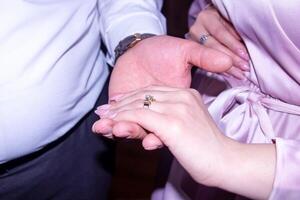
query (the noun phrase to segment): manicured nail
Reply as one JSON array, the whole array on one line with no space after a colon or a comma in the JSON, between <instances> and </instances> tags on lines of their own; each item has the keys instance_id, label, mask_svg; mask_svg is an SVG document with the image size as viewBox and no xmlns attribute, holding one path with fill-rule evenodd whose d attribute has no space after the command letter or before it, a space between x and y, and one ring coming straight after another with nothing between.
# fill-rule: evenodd
<instances>
[{"instance_id":1,"label":"manicured nail","mask_svg":"<svg viewBox=\"0 0 300 200\"><path fill-rule=\"evenodd\" d=\"M242 73L238 73L234 75L240 80L246 80L246 78L244 74Z\"/></svg>"},{"instance_id":2,"label":"manicured nail","mask_svg":"<svg viewBox=\"0 0 300 200\"><path fill-rule=\"evenodd\" d=\"M106 104L98 107L97 106L97 110L95 110L95 113L101 117L102 118L103 117L108 113L111 106L112 105Z\"/></svg>"},{"instance_id":3,"label":"manicured nail","mask_svg":"<svg viewBox=\"0 0 300 200\"><path fill-rule=\"evenodd\" d=\"M122 138L131 139L132 136L131 136L130 132L126 131L122 132L120 134L120 131L117 135L116 133L117 136Z\"/></svg>"},{"instance_id":4,"label":"manicured nail","mask_svg":"<svg viewBox=\"0 0 300 200\"><path fill-rule=\"evenodd\" d=\"M96 127L95 129L96 124L94 123L92 127L92 132L97 133Z\"/></svg>"},{"instance_id":5,"label":"manicured nail","mask_svg":"<svg viewBox=\"0 0 300 200\"><path fill-rule=\"evenodd\" d=\"M108 137L112 136L112 127L110 126L105 127L105 128L104 130L102 126L102 131L96 129L96 123L94 123L92 127L92 132L94 132L94 133L103 135L104 137Z\"/></svg>"},{"instance_id":6,"label":"manicured nail","mask_svg":"<svg viewBox=\"0 0 300 200\"><path fill-rule=\"evenodd\" d=\"M155 146L150 146L144 147L146 151L147 150L154 150L159 149L163 147L163 145L153 145Z\"/></svg>"},{"instance_id":7,"label":"manicured nail","mask_svg":"<svg viewBox=\"0 0 300 200\"><path fill-rule=\"evenodd\" d=\"M234 70L231 72L231 76L232 75L238 79L241 80L245 80L246 78L243 72L239 70Z\"/></svg>"},{"instance_id":8,"label":"manicured nail","mask_svg":"<svg viewBox=\"0 0 300 200\"><path fill-rule=\"evenodd\" d=\"M110 108L112 106L109 104L105 104L103 105L102 105L98 107L97 106L97 110L106 110Z\"/></svg>"},{"instance_id":9,"label":"manicured nail","mask_svg":"<svg viewBox=\"0 0 300 200\"><path fill-rule=\"evenodd\" d=\"M109 110L95 110L95 113L101 118L105 118L105 117L109 112Z\"/></svg>"},{"instance_id":10,"label":"manicured nail","mask_svg":"<svg viewBox=\"0 0 300 200\"><path fill-rule=\"evenodd\" d=\"M223 76L227 78L233 77L231 75L225 72L226 73L222 73Z\"/></svg>"},{"instance_id":11,"label":"manicured nail","mask_svg":"<svg viewBox=\"0 0 300 200\"><path fill-rule=\"evenodd\" d=\"M250 59L249 55L248 54L245 50L241 49L239 49L238 48L237 53L239 56L247 61L251 60Z\"/></svg>"},{"instance_id":12,"label":"manicured nail","mask_svg":"<svg viewBox=\"0 0 300 200\"><path fill-rule=\"evenodd\" d=\"M250 70L250 66L249 63L242 61L241 60L238 64L238 65L242 70L249 71Z\"/></svg>"},{"instance_id":13,"label":"manicured nail","mask_svg":"<svg viewBox=\"0 0 300 200\"><path fill-rule=\"evenodd\" d=\"M247 77L248 80L250 77L250 72L248 71L249 72L244 72L244 76Z\"/></svg>"},{"instance_id":14,"label":"manicured nail","mask_svg":"<svg viewBox=\"0 0 300 200\"><path fill-rule=\"evenodd\" d=\"M107 138L112 139L113 137L113 136L112 132L109 132L101 135Z\"/></svg>"}]
</instances>

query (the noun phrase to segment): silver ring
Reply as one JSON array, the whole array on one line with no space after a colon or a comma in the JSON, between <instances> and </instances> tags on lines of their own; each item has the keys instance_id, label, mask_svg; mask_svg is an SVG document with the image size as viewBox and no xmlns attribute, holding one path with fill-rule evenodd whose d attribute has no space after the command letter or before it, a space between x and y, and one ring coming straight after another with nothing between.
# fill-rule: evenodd
<instances>
[{"instance_id":1,"label":"silver ring","mask_svg":"<svg viewBox=\"0 0 300 200\"><path fill-rule=\"evenodd\" d=\"M204 45L211 35L209 34L204 34L200 36L199 41L200 44Z\"/></svg>"}]
</instances>

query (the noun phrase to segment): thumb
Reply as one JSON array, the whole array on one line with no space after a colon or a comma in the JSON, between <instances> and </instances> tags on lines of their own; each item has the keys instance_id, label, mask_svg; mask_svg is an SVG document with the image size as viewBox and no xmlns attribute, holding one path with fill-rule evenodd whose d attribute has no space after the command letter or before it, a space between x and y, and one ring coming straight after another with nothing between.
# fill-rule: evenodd
<instances>
[{"instance_id":1,"label":"thumb","mask_svg":"<svg viewBox=\"0 0 300 200\"><path fill-rule=\"evenodd\" d=\"M224 72L228 70L232 67L232 58L227 55L219 51L209 48L202 46L195 42L192 42L190 46L187 50L187 55L189 64L193 65L208 71L213 72Z\"/></svg>"}]
</instances>

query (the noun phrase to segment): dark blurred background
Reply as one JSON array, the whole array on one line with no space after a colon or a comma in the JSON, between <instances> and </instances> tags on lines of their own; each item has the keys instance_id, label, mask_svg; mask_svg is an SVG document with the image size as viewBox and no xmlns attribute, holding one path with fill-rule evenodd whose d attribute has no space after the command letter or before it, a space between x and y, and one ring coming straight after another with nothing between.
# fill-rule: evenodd
<instances>
[{"instance_id":1,"label":"dark blurred background","mask_svg":"<svg viewBox=\"0 0 300 200\"><path fill-rule=\"evenodd\" d=\"M154 188L162 184L166 177L163 175L167 172L163 172L161 166L165 166L162 168L167 168L170 163L170 156L167 150L163 149L154 151L145 151L142 147L140 141L130 141L125 140L117 142L116 174L113 179L112 189L110 195L110 200L145 200L150 199L150 195ZM173 36L182 37L188 31L187 24L187 16L189 7L192 1L190 0L165 0L164 3L163 12L167 19L168 34Z\"/></svg>"}]
</instances>

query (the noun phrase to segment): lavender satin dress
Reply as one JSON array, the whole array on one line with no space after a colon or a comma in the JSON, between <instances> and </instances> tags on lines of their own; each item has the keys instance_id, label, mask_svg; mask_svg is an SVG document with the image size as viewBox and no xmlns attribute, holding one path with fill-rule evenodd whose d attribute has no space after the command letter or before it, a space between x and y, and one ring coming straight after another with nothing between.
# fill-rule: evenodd
<instances>
[{"instance_id":1,"label":"lavender satin dress","mask_svg":"<svg viewBox=\"0 0 300 200\"><path fill-rule=\"evenodd\" d=\"M253 0L249 1L227 0L195 0L189 13L191 22L208 3L213 3L223 16L232 23L243 39L251 58L251 70L246 80L242 81L232 78L209 74L204 77L196 79L196 87L203 93L210 112L216 122L225 135L242 142L249 143L267 143L276 142L277 159L275 179L269 199L275 200L284 199L300 199L300 27L299 23L300 17L300 1L296 0L283 1L273 0ZM186 199L209 199L206 194L205 186L196 185L178 163L174 161L169 177L169 180L164 190L153 195L153 199L165 199L169 200ZM221 84L226 85L226 89L217 92ZM245 199L238 196L234 199ZM231 170L238 170L238 166ZM219 200L222 196L215 196ZM197 75L202 76L201 72Z\"/></svg>"}]
</instances>

